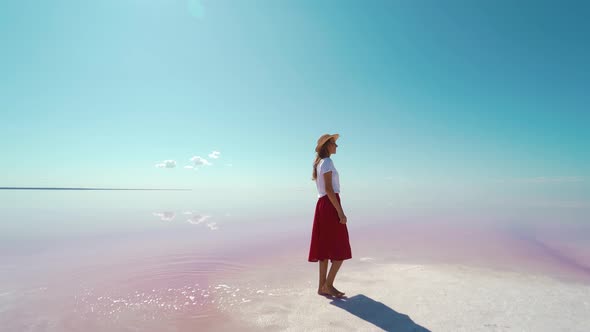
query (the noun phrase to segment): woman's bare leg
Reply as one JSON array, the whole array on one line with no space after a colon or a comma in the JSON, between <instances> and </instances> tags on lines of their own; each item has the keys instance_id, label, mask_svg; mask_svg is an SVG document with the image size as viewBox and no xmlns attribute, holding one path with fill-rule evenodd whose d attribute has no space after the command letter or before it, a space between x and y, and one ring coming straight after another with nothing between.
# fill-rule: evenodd
<instances>
[{"instance_id":1,"label":"woman's bare leg","mask_svg":"<svg viewBox=\"0 0 590 332\"><path fill-rule=\"evenodd\" d=\"M329 294L335 296L340 297L345 294L344 293L337 290L333 285L336 275L341 266L343 262L342 260L338 261L333 261L326 279L325 283L322 288L322 291Z\"/></svg>"},{"instance_id":2,"label":"woman's bare leg","mask_svg":"<svg viewBox=\"0 0 590 332\"><path fill-rule=\"evenodd\" d=\"M326 282L328 269L328 261L327 259L325 260L320 260L319 263L319 279L318 294L323 295L327 295L322 289Z\"/></svg>"}]
</instances>

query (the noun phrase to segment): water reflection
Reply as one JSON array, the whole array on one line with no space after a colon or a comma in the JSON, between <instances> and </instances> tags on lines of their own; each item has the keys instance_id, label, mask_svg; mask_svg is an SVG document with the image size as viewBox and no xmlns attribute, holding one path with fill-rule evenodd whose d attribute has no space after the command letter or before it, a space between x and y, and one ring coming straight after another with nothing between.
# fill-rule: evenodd
<instances>
[{"instance_id":1,"label":"water reflection","mask_svg":"<svg viewBox=\"0 0 590 332\"><path fill-rule=\"evenodd\" d=\"M186 220L186 222L192 225L200 225L202 224L210 230L214 231L219 229L218 223L213 221L205 222L213 217L209 215L198 214L191 211L184 211L182 214L189 217ZM166 222L170 222L174 220L176 216L176 212L172 211L163 211L161 212L153 212L152 214L157 217L162 221Z\"/></svg>"},{"instance_id":2,"label":"water reflection","mask_svg":"<svg viewBox=\"0 0 590 332\"><path fill-rule=\"evenodd\" d=\"M153 215L160 218L161 221L169 222L173 220L175 218L176 214L175 212L171 211L164 211L162 212L153 212Z\"/></svg>"},{"instance_id":3,"label":"water reflection","mask_svg":"<svg viewBox=\"0 0 590 332\"><path fill-rule=\"evenodd\" d=\"M194 225L199 225L211 217L207 215L193 215L187 219L187 222Z\"/></svg>"}]
</instances>

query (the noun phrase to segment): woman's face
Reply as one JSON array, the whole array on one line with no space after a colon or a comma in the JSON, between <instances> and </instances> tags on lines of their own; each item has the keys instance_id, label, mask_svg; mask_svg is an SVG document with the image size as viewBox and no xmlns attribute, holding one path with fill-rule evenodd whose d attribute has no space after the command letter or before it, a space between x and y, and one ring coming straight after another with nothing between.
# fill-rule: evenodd
<instances>
[{"instance_id":1,"label":"woman's face","mask_svg":"<svg viewBox=\"0 0 590 332\"><path fill-rule=\"evenodd\" d=\"M327 144L328 144L328 150L330 154L336 154L336 151L338 146L332 138L331 140L329 140Z\"/></svg>"}]
</instances>

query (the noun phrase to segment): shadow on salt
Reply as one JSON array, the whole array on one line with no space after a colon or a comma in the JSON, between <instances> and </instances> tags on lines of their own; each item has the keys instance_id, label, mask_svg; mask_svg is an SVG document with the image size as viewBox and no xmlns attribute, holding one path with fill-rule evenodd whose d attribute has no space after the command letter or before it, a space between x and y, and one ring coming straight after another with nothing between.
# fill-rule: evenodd
<instances>
[{"instance_id":1,"label":"shadow on salt","mask_svg":"<svg viewBox=\"0 0 590 332\"><path fill-rule=\"evenodd\" d=\"M403 314L396 311L384 304L361 294L348 298L336 299L329 303L344 310L386 331L405 332L429 332L431 331L413 322L408 315Z\"/></svg>"}]
</instances>

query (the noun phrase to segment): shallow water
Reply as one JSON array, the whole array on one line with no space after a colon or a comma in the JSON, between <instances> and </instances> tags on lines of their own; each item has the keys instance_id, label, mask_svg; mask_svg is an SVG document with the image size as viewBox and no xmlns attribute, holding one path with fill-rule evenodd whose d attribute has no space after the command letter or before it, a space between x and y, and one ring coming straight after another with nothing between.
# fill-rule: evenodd
<instances>
[{"instance_id":1,"label":"shallow water","mask_svg":"<svg viewBox=\"0 0 590 332\"><path fill-rule=\"evenodd\" d=\"M292 213L289 217L258 214L238 208L194 208L186 193L175 193L163 200L164 193L75 193L2 192L2 218L0 224L0 325L3 331L187 331L196 328L222 330L249 329L241 322L233 320L225 309L260 300L270 285L289 289L289 278L309 275L310 280L315 282L316 266L306 262L314 200L307 201L302 213ZM582 223L547 222L494 222L493 218L461 220L434 217L422 218L371 217L371 224L361 222L369 217L353 211L348 215L354 261L462 264L550 276L570 282L590 283L590 226ZM285 275L283 280L255 280L256 272L265 270ZM254 281L241 288L226 284L224 280L239 280L243 275L254 276Z\"/></svg>"}]
</instances>

